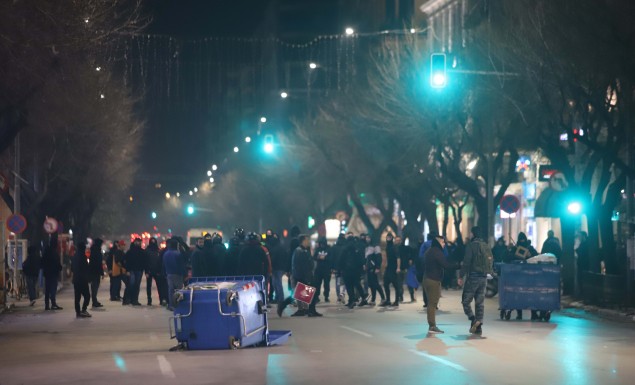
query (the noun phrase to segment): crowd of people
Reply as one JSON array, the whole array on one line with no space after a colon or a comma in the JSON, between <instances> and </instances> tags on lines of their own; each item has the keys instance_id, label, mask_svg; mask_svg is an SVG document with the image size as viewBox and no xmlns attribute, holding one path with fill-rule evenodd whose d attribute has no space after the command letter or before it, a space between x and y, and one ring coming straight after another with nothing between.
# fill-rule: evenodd
<instances>
[{"instance_id":1,"label":"crowd of people","mask_svg":"<svg viewBox=\"0 0 635 385\"><path fill-rule=\"evenodd\" d=\"M221 233L207 234L192 248L179 237L168 238L165 248L160 248L157 239L151 238L144 249L140 238L133 240L126 251L126 241L114 241L107 253L102 253L103 240L94 238L89 245L79 241L71 261L75 299L75 311L78 318L92 317L87 308L92 303L92 309L104 307L98 299L100 284L106 273L110 279L109 300L132 306L142 306L139 300L142 278L146 279L147 306L152 306L153 281L158 293L159 304L170 310L175 309L174 292L184 287L189 277L261 275L266 278L268 302L277 305L277 312L280 317L287 306L295 302L292 297L285 297L283 279L286 275L290 293L299 282L316 288L311 304L299 302L293 316L321 317L315 307L319 301L331 302L331 280L334 275L335 300L351 309L364 306L397 307L404 302L404 294L407 288L411 302L416 302L415 293L422 286L423 307L427 312L430 333L444 333L436 325L436 312L443 287L463 287L462 302L472 333L482 334L484 297L487 275L493 273L493 262L510 262L538 254L524 234L520 233L515 245L507 246L501 237L491 250L477 227L473 228L470 240L454 245L438 234L429 234L427 240L412 244L390 233L386 234L383 247L368 234L341 233L334 245L329 245L325 237L319 237L313 249L311 239L294 226L287 241L282 243L278 234L271 230L262 235L237 228L226 248ZM30 246L23 268L28 284L31 305L35 305L35 287L40 269L43 273L45 310L63 310L56 302L57 281L61 271L57 237L53 234L40 259L37 248ZM559 241L551 231L541 250L559 256L561 252ZM475 302L475 312L471 308L471 302ZM519 309L518 318L523 318Z\"/></svg>"}]
</instances>

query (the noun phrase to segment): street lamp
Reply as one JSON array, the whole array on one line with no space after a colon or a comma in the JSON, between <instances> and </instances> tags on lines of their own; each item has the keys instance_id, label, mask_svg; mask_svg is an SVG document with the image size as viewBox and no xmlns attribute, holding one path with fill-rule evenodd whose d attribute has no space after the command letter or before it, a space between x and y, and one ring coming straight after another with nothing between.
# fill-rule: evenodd
<instances>
[{"instance_id":1,"label":"street lamp","mask_svg":"<svg viewBox=\"0 0 635 385\"><path fill-rule=\"evenodd\" d=\"M355 32L353 28L349 27L348 26L345 30L345 34L348 36L352 36Z\"/></svg>"},{"instance_id":2,"label":"street lamp","mask_svg":"<svg viewBox=\"0 0 635 385\"><path fill-rule=\"evenodd\" d=\"M260 122L262 123L266 123L267 122L267 118L263 116L263 117L260 118Z\"/></svg>"},{"instance_id":3,"label":"street lamp","mask_svg":"<svg viewBox=\"0 0 635 385\"><path fill-rule=\"evenodd\" d=\"M157 213L153 211L151 214L152 219L156 219L157 217Z\"/></svg>"},{"instance_id":4,"label":"street lamp","mask_svg":"<svg viewBox=\"0 0 635 385\"><path fill-rule=\"evenodd\" d=\"M236 154L237 153L239 152L239 149L236 145L233 150Z\"/></svg>"},{"instance_id":5,"label":"street lamp","mask_svg":"<svg viewBox=\"0 0 635 385\"><path fill-rule=\"evenodd\" d=\"M209 177L209 182L212 183L214 183L215 180L212 176L210 179Z\"/></svg>"},{"instance_id":6,"label":"street lamp","mask_svg":"<svg viewBox=\"0 0 635 385\"><path fill-rule=\"evenodd\" d=\"M288 97L288 93L284 91L282 91L280 95L282 97L280 98L286 99Z\"/></svg>"},{"instance_id":7,"label":"street lamp","mask_svg":"<svg viewBox=\"0 0 635 385\"><path fill-rule=\"evenodd\" d=\"M582 209L582 206L580 202L577 202L575 201L568 204L567 209L568 212L573 215L577 215L581 213Z\"/></svg>"},{"instance_id":8,"label":"street lamp","mask_svg":"<svg viewBox=\"0 0 635 385\"><path fill-rule=\"evenodd\" d=\"M190 197L191 196L193 195L193 191L191 189L189 192Z\"/></svg>"},{"instance_id":9,"label":"street lamp","mask_svg":"<svg viewBox=\"0 0 635 385\"><path fill-rule=\"evenodd\" d=\"M212 171L210 170L207 171L207 176L210 177L208 176L212 176Z\"/></svg>"},{"instance_id":10,"label":"street lamp","mask_svg":"<svg viewBox=\"0 0 635 385\"><path fill-rule=\"evenodd\" d=\"M195 210L193 205L191 203L189 206L188 204L186 211L188 215L193 215Z\"/></svg>"},{"instance_id":11,"label":"street lamp","mask_svg":"<svg viewBox=\"0 0 635 385\"><path fill-rule=\"evenodd\" d=\"M165 197L166 199L170 199L171 195L169 192L166 192Z\"/></svg>"},{"instance_id":12,"label":"street lamp","mask_svg":"<svg viewBox=\"0 0 635 385\"><path fill-rule=\"evenodd\" d=\"M312 61L309 65L310 70L311 69L315 69L317 68L317 64L313 62Z\"/></svg>"},{"instance_id":13,"label":"street lamp","mask_svg":"<svg viewBox=\"0 0 635 385\"><path fill-rule=\"evenodd\" d=\"M218 166L214 164L213 166L212 164L212 170L215 171L216 171L218 167L216 167Z\"/></svg>"},{"instance_id":14,"label":"street lamp","mask_svg":"<svg viewBox=\"0 0 635 385\"><path fill-rule=\"evenodd\" d=\"M269 154L271 154L274 150L273 135L268 134L268 135L265 136L264 151Z\"/></svg>"},{"instance_id":15,"label":"street lamp","mask_svg":"<svg viewBox=\"0 0 635 385\"><path fill-rule=\"evenodd\" d=\"M251 137L247 136L245 139L245 141L246 143L250 143L251 141Z\"/></svg>"},{"instance_id":16,"label":"street lamp","mask_svg":"<svg viewBox=\"0 0 635 385\"><path fill-rule=\"evenodd\" d=\"M198 192L198 188L196 187L193 189L196 194Z\"/></svg>"}]
</instances>

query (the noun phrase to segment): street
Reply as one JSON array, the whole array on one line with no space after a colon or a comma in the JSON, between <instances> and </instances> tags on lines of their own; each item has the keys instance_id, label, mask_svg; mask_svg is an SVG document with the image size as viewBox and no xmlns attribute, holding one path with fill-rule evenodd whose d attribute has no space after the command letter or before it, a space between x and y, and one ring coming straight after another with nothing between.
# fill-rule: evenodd
<instances>
[{"instance_id":1,"label":"street","mask_svg":"<svg viewBox=\"0 0 635 385\"><path fill-rule=\"evenodd\" d=\"M635 328L630 324L608 321L570 309L553 315L550 323L523 321L502 321L498 319L497 298L487 299L483 338L471 337L468 332L469 324L462 312L459 291L444 291L436 321L445 334L427 337L427 326L419 290L417 303L401 305L398 310L384 310L376 307L351 310L333 303L317 305L323 318L291 318L292 306L279 319L272 310L270 317L270 330L290 330L294 333L286 345L267 348L249 348L232 351L191 351L169 352L177 341L169 339L168 326L169 311L157 306L130 307L106 301L108 283L106 279L100 292L104 310L93 310L91 319L75 319L72 302L72 288L68 286L60 292L58 302L65 310L45 313L40 299L33 309L23 299L14 311L0 315L0 384L128 384L144 382L155 384L182 382L190 384L362 384L411 384L632 384L635 377ZM140 301L145 304L145 289L142 288Z\"/></svg>"}]
</instances>

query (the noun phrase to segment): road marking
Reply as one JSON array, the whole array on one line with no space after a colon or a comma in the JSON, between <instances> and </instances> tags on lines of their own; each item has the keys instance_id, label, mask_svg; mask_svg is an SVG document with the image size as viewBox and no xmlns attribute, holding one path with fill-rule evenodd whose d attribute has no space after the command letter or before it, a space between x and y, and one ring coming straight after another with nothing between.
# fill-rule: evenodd
<instances>
[{"instance_id":1,"label":"road marking","mask_svg":"<svg viewBox=\"0 0 635 385\"><path fill-rule=\"evenodd\" d=\"M309 352L314 353L322 353L322 350L312 350Z\"/></svg>"},{"instance_id":2,"label":"road marking","mask_svg":"<svg viewBox=\"0 0 635 385\"><path fill-rule=\"evenodd\" d=\"M153 332L151 333L150 333L149 337L151 341L157 341L158 339L157 335L155 335L157 334Z\"/></svg>"},{"instance_id":3,"label":"road marking","mask_svg":"<svg viewBox=\"0 0 635 385\"><path fill-rule=\"evenodd\" d=\"M467 369L460 365L454 363L448 360L432 355L412 349L408 350L417 355L424 357L442 364L460 371L467 372Z\"/></svg>"},{"instance_id":4,"label":"road marking","mask_svg":"<svg viewBox=\"0 0 635 385\"><path fill-rule=\"evenodd\" d=\"M356 329L345 326L339 326L342 328L358 334L364 336L368 338L372 338L372 335L364 332L362 331L356 330Z\"/></svg>"},{"instance_id":5,"label":"road marking","mask_svg":"<svg viewBox=\"0 0 635 385\"><path fill-rule=\"evenodd\" d=\"M163 375L167 377L174 378L175 378L175 374L172 369L171 365L165 357L164 355L158 355L157 357L159 364L160 369Z\"/></svg>"}]
</instances>

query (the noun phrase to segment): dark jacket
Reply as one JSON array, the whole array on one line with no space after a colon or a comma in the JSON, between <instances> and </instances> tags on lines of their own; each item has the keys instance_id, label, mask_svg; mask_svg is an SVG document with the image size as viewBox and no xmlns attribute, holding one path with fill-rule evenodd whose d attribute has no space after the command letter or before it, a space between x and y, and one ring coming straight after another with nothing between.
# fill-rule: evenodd
<instances>
[{"instance_id":1,"label":"dark jacket","mask_svg":"<svg viewBox=\"0 0 635 385\"><path fill-rule=\"evenodd\" d=\"M562 249L559 242L558 238L554 237L548 237L543 244L541 251L542 254L546 253L550 253L553 254L559 259L562 253Z\"/></svg>"},{"instance_id":2,"label":"dark jacket","mask_svg":"<svg viewBox=\"0 0 635 385\"><path fill-rule=\"evenodd\" d=\"M324 273L330 272L333 266L331 248L327 245L322 245L315 249L313 258L315 262L315 270Z\"/></svg>"},{"instance_id":3,"label":"dark jacket","mask_svg":"<svg viewBox=\"0 0 635 385\"><path fill-rule=\"evenodd\" d=\"M25 275L29 277L39 277L39 272L42 266L41 258L38 252L36 247L32 246L28 248L28 253L26 261L25 260L22 267Z\"/></svg>"},{"instance_id":4,"label":"dark jacket","mask_svg":"<svg viewBox=\"0 0 635 385\"><path fill-rule=\"evenodd\" d=\"M310 249L306 249L300 246L295 250L293 255L292 262L292 275L295 280L307 284L311 284L313 280L314 263L310 253Z\"/></svg>"},{"instance_id":5,"label":"dark jacket","mask_svg":"<svg viewBox=\"0 0 635 385\"><path fill-rule=\"evenodd\" d=\"M244 247L244 243L237 237L233 237L230 241L230 245L227 254L226 254L224 270L226 275L231 276L238 274L238 267L240 259L240 255Z\"/></svg>"},{"instance_id":6,"label":"dark jacket","mask_svg":"<svg viewBox=\"0 0 635 385\"><path fill-rule=\"evenodd\" d=\"M133 243L128 251L124 254L124 266L127 271L141 271L145 270L146 258L145 251L141 247L137 246Z\"/></svg>"},{"instance_id":7,"label":"dark jacket","mask_svg":"<svg viewBox=\"0 0 635 385\"><path fill-rule=\"evenodd\" d=\"M192 277L201 277L218 276L220 272L220 260L216 256L214 252L214 247L211 240L205 240L203 248L195 251L192 256Z\"/></svg>"},{"instance_id":8,"label":"dark jacket","mask_svg":"<svg viewBox=\"0 0 635 385\"><path fill-rule=\"evenodd\" d=\"M424 273L424 278L436 281L443 281L444 269L453 267L447 260L439 241L433 240L430 248L428 248L424 255L424 262L425 266Z\"/></svg>"},{"instance_id":9,"label":"dark jacket","mask_svg":"<svg viewBox=\"0 0 635 385\"><path fill-rule=\"evenodd\" d=\"M377 274L376 270L382 269L381 268L382 261L382 257L381 253L374 252L373 254L369 255L369 256L366 260L366 270L368 274Z\"/></svg>"},{"instance_id":10,"label":"dark jacket","mask_svg":"<svg viewBox=\"0 0 635 385\"><path fill-rule=\"evenodd\" d=\"M386 249L387 264L386 269L386 273L390 274L391 273L396 273L397 268L404 269L404 265L399 255L399 250L394 244L394 242L387 242Z\"/></svg>"},{"instance_id":11,"label":"dark jacket","mask_svg":"<svg viewBox=\"0 0 635 385\"><path fill-rule=\"evenodd\" d=\"M161 275L163 267L163 263L158 245L156 243L152 243L147 246L145 251L146 263L146 272L155 275Z\"/></svg>"},{"instance_id":12,"label":"dark jacket","mask_svg":"<svg viewBox=\"0 0 635 385\"><path fill-rule=\"evenodd\" d=\"M267 254L259 242L255 241L247 244L242 251L239 258L238 270L238 274L243 275L260 275L267 276L269 264Z\"/></svg>"},{"instance_id":13,"label":"dark jacket","mask_svg":"<svg viewBox=\"0 0 635 385\"><path fill-rule=\"evenodd\" d=\"M465 255L461 271L462 276L473 273L485 275L493 273L493 258L490 247L481 239L476 237L466 245Z\"/></svg>"},{"instance_id":14,"label":"dark jacket","mask_svg":"<svg viewBox=\"0 0 635 385\"><path fill-rule=\"evenodd\" d=\"M52 244L44 250L44 254L42 260L42 264L43 276L46 278L57 278L59 274L62 270L62 266L60 262L60 256L57 251L57 243Z\"/></svg>"},{"instance_id":15,"label":"dark jacket","mask_svg":"<svg viewBox=\"0 0 635 385\"><path fill-rule=\"evenodd\" d=\"M90 277L90 270L87 258L86 257L86 245L83 243L79 243L75 254L72 259L71 266L73 274L73 284L78 285L88 284Z\"/></svg>"},{"instance_id":16,"label":"dark jacket","mask_svg":"<svg viewBox=\"0 0 635 385\"><path fill-rule=\"evenodd\" d=\"M341 274L353 275L356 274L361 276L365 262L365 258L363 250L359 251L356 247L355 240L351 239L347 239L346 243L343 247L339 263L339 270L343 273Z\"/></svg>"},{"instance_id":17,"label":"dark jacket","mask_svg":"<svg viewBox=\"0 0 635 385\"><path fill-rule=\"evenodd\" d=\"M90 249L89 275L89 277L91 280L99 278L104 275L103 266L103 256L101 248L103 241L100 239L95 239Z\"/></svg>"},{"instance_id":18,"label":"dark jacket","mask_svg":"<svg viewBox=\"0 0 635 385\"><path fill-rule=\"evenodd\" d=\"M282 271L287 272L290 270L287 266L287 252L281 244L278 239L273 238L270 242L270 251L269 249L272 265L272 271Z\"/></svg>"},{"instance_id":19,"label":"dark jacket","mask_svg":"<svg viewBox=\"0 0 635 385\"><path fill-rule=\"evenodd\" d=\"M228 275L225 269L227 261L227 255L228 255L226 247L221 243L214 243L212 247L212 255L214 263L213 268L213 275L219 276L223 276Z\"/></svg>"}]
</instances>

